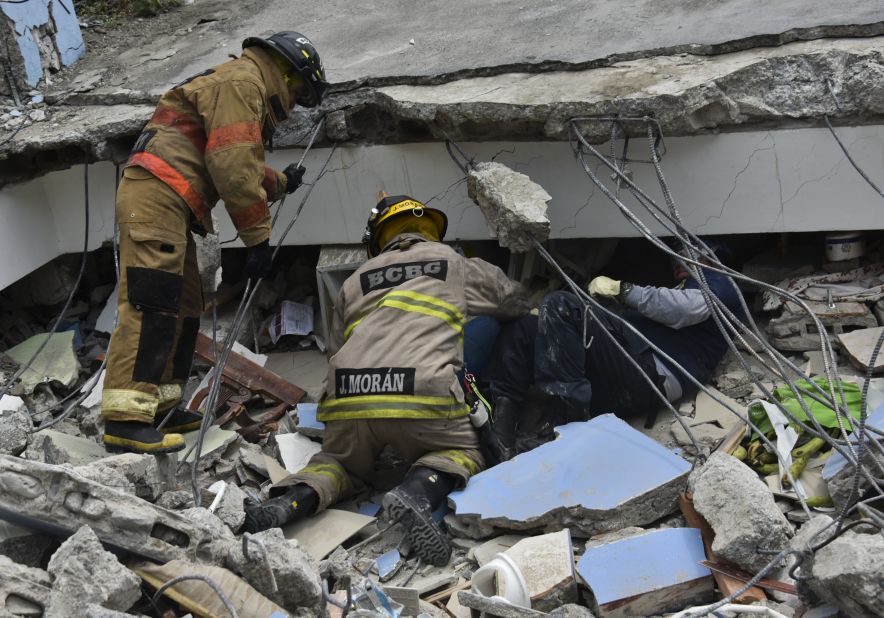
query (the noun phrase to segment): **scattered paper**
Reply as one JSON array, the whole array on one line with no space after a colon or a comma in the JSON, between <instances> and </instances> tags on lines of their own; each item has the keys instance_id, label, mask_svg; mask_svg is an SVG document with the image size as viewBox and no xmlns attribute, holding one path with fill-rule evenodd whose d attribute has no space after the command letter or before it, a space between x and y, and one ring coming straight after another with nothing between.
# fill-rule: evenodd
<instances>
[{"instance_id":1,"label":"scattered paper","mask_svg":"<svg viewBox=\"0 0 884 618\"><path fill-rule=\"evenodd\" d=\"M282 335L309 335L313 330L313 307L287 300L282 302L281 310L271 319L268 329L271 340L275 345Z\"/></svg>"}]
</instances>

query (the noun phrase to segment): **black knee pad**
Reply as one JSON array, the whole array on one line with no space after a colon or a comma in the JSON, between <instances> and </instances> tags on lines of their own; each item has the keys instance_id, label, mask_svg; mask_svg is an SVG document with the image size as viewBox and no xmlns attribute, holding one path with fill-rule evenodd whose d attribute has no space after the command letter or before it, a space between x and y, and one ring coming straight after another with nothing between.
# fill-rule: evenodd
<instances>
[{"instance_id":1,"label":"black knee pad","mask_svg":"<svg viewBox=\"0 0 884 618\"><path fill-rule=\"evenodd\" d=\"M132 380L156 384L161 381L169 355L174 343L177 317L183 286L183 276L155 269L128 266L126 271L129 303L142 314L141 329Z\"/></svg>"}]
</instances>

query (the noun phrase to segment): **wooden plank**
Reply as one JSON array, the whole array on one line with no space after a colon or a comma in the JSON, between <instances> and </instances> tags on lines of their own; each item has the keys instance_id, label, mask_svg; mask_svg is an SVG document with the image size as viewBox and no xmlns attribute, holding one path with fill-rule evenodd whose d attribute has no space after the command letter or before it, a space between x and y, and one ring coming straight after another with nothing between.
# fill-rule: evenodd
<instances>
[{"instance_id":1,"label":"wooden plank","mask_svg":"<svg viewBox=\"0 0 884 618\"><path fill-rule=\"evenodd\" d=\"M444 590L436 592L424 598L425 601L432 604L438 601L444 601L451 597L455 593L467 589L471 586L471 582L462 580L456 584Z\"/></svg>"},{"instance_id":2,"label":"wooden plank","mask_svg":"<svg viewBox=\"0 0 884 618\"><path fill-rule=\"evenodd\" d=\"M705 560L700 563L714 572L718 572L746 583L752 579L754 575L726 564L718 563L709 560ZM756 585L761 588L782 592L793 595L798 595L797 586L773 579L762 578L757 581Z\"/></svg>"},{"instance_id":3,"label":"wooden plank","mask_svg":"<svg viewBox=\"0 0 884 618\"><path fill-rule=\"evenodd\" d=\"M712 547L714 532L709 524L694 508L691 494L683 491L679 496L679 505L689 527L699 528L708 560L716 561ZM720 592L725 596L729 596L744 586L744 582L717 571L712 571ZM735 603L746 604L767 600L766 594L759 587L752 587L735 599Z\"/></svg>"},{"instance_id":4,"label":"wooden plank","mask_svg":"<svg viewBox=\"0 0 884 618\"><path fill-rule=\"evenodd\" d=\"M287 381L276 374L232 351L222 372L227 381L232 382L257 394L265 395L275 400L293 407L301 400L306 393L303 389ZM202 333L198 333L195 351L196 356L213 366L215 357L212 352L212 340ZM219 342L216 349L219 358L223 348Z\"/></svg>"}]
</instances>

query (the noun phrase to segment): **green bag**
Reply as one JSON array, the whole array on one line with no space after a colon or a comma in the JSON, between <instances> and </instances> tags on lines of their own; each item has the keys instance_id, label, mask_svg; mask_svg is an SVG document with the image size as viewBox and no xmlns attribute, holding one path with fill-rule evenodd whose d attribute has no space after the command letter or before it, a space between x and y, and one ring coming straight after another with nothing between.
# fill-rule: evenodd
<instances>
[{"instance_id":1,"label":"green bag","mask_svg":"<svg viewBox=\"0 0 884 618\"><path fill-rule=\"evenodd\" d=\"M781 385L774 390L774 396L793 416L806 423L809 419L792 389L787 385ZM831 407L815 400L806 394L801 394L809 409L820 425L826 428L835 428L839 427L835 412ZM861 390L859 386L851 382L839 381L843 388L845 402L850 416L859 420L861 403ZM762 405L754 405L749 408L749 419L757 426L762 433L767 434L773 430L773 426ZM808 380L802 379L795 382L798 389L819 395L813 388ZM829 381L823 376L817 376L812 380L826 392L829 393ZM845 428L848 432L853 430L849 417L843 419ZM835 393L836 399L840 404L841 399L836 383ZM752 439L758 439L758 435L754 435ZM793 424L793 428L797 429L797 425Z\"/></svg>"}]
</instances>

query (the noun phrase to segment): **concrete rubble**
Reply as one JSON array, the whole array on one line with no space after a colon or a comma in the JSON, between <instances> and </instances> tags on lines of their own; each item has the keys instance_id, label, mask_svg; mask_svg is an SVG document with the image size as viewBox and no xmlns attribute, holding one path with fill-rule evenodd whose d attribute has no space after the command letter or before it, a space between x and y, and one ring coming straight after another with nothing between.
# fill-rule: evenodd
<instances>
[{"instance_id":1,"label":"concrete rubble","mask_svg":"<svg viewBox=\"0 0 884 618\"><path fill-rule=\"evenodd\" d=\"M807 585L820 597L829 601L838 607L847 615L859 618L869 618L884 615L884 596L882 592L884 581L884 566L881 561L884 554L884 539L876 529L867 533L848 531L814 553L806 567L802 565L802 574L809 572L812 578Z\"/></svg>"},{"instance_id":2,"label":"concrete rubble","mask_svg":"<svg viewBox=\"0 0 884 618\"><path fill-rule=\"evenodd\" d=\"M47 570L53 582L47 610L48 615L74 618L83 615L87 605L93 603L109 609L123 611L127 610L141 597L139 577L122 565L113 554L104 550L100 541L90 527L83 526L61 545L50 561Z\"/></svg>"},{"instance_id":3,"label":"concrete rubble","mask_svg":"<svg viewBox=\"0 0 884 618\"><path fill-rule=\"evenodd\" d=\"M786 546L793 533L793 528L777 506L772 494L754 472L740 461L726 454L715 452L703 465L696 467L689 477L689 484L696 510L708 521L715 533L712 549L716 555L737 565L750 572L758 572L771 558L758 550L779 550Z\"/></svg>"},{"instance_id":4,"label":"concrete rubble","mask_svg":"<svg viewBox=\"0 0 884 618\"><path fill-rule=\"evenodd\" d=\"M468 190L470 198L478 204L490 226L492 235L497 238L500 245L514 252L524 253L534 248L533 241L542 242L549 236L550 226L547 210L547 204L552 198L540 185L532 181L526 175L515 171L502 164L492 162L478 164L468 172Z\"/></svg>"}]
</instances>

